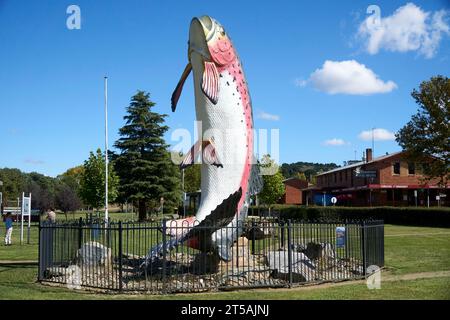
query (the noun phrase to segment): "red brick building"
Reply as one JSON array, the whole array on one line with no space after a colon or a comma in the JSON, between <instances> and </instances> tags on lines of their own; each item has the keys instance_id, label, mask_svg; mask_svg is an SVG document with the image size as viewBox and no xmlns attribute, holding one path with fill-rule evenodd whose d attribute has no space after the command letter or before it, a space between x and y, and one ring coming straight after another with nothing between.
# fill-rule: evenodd
<instances>
[{"instance_id":1,"label":"red brick building","mask_svg":"<svg viewBox=\"0 0 450 320\"><path fill-rule=\"evenodd\" d=\"M304 180L301 180L297 178L290 178L283 181L283 182L285 186L285 193L283 197L282 198L281 203L286 204L304 204L303 198L303 194L302 189L304 189L308 187L308 182Z\"/></svg>"},{"instance_id":2,"label":"red brick building","mask_svg":"<svg viewBox=\"0 0 450 320\"><path fill-rule=\"evenodd\" d=\"M424 182L420 164L408 162L404 156L404 152L397 152L372 159L372 150L367 148L364 160L317 175L317 182L315 186L303 190L308 203L324 204L323 202L330 204L331 197L337 197L337 205L366 206L378 206L382 205L395 206L450 206L450 194L448 186L444 188L438 186L438 180L433 180L428 182Z\"/></svg>"}]
</instances>

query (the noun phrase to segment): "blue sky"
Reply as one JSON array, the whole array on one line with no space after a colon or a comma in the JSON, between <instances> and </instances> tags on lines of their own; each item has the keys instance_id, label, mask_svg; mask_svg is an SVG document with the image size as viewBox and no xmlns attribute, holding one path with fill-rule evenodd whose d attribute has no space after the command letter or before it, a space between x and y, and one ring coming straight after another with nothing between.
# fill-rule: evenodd
<instances>
[{"instance_id":1,"label":"blue sky","mask_svg":"<svg viewBox=\"0 0 450 320\"><path fill-rule=\"evenodd\" d=\"M103 146L103 75L109 76L109 133L110 145L116 140L131 96L139 89L151 92L151 99L157 103L156 111L169 114L166 122L171 128L166 137L169 143L172 130L183 128L193 130L194 114L194 101L191 78L186 85L175 114L170 111L170 98L187 61L187 38L191 17L206 14L220 21L231 37L242 59L253 102L256 128L280 128L280 162L308 161L338 163L360 157L364 149L371 146L371 141L362 139L361 132L378 127L375 155L400 150L391 135L404 125L418 108L409 93L422 82L437 74L449 75L449 4L445 1L377 1L381 14L376 31L368 27L373 15L365 13L371 1L227 1L180 0L176 1L81 1L36 1L0 0L0 167L15 167L27 172L35 171L54 176L82 163L91 151ZM66 8L73 3L81 8L81 30L68 30Z\"/></svg>"}]
</instances>

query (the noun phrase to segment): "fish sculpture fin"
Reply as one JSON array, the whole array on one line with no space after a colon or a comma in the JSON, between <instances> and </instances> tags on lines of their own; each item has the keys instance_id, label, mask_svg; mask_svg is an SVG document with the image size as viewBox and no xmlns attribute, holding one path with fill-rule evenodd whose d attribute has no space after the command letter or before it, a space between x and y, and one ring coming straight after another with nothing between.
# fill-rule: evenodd
<instances>
[{"instance_id":1,"label":"fish sculpture fin","mask_svg":"<svg viewBox=\"0 0 450 320\"><path fill-rule=\"evenodd\" d=\"M172 95L171 100L171 107L173 112L175 111L178 101L182 91L183 86L192 69L192 66L190 62L186 65L186 66L178 83Z\"/></svg>"},{"instance_id":2,"label":"fish sculpture fin","mask_svg":"<svg viewBox=\"0 0 450 320\"><path fill-rule=\"evenodd\" d=\"M208 164L223 168L223 165L218 156L216 148L214 143L212 140L208 140L203 142L203 161Z\"/></svg>"},{"instance_id":3,"label":"fish sculpture fin","mask_svg":"<svg viewBox=\"0 0 450 320\"><path fill-rule=\"evenodd\" d=\"M219 73L216 66L214 62L204 61L204 70L203 74L201 87L203 92L209 99L214 105L218 103L219 89Z\"/></svg>"},{"instance_id":4,"label":"fish sculpture fin","mask_svg":"<svg viewBox=\"0 0 450 320\"><path fill-rule=\"evenodd\" d=\"M200 223L189 230L184 239L193 238L197 238L199 245L199 250L206 251L212 250L211 243L212 234L218 230L226 226L234 220L238 209L238 204L242 196L242 188L239 188L239 190L232 194L220 204L203 220Z\"/></svg>"},{"instance_id":5,"label":"fish sculpture fin","mask_svg":"<svg viewBox=\"0 0 450 320\"><path fill-rule=\"evenodd\" d=\"M260 171L260 167L259 160L258 162L254 156L253 158L253 162L250 175L249 187L249 191L250 195L255 195L261 192L263 188L264 182Z\"/></svg>"},{"instance_id":6,"label":"fish sculpture fin","mask_svg":"<svg viewBox=\"0 0 450 320\"><path fill-rule=\"evenodd\" d=\"M180 165L180 169L184 169L194 164L198 157L201 154L201 150L203 142L204 141L198 140L191 148L187 154L185 156Z\"/></svg>"}]
</instances>

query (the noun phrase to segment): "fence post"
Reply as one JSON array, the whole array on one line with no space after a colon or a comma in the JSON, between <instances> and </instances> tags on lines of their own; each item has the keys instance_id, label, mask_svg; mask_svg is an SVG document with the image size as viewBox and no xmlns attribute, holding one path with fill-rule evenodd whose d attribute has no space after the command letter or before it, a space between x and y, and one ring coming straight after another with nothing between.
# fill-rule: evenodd
<instances>
[{"instance_id":1,"label":"fence post","mask_svg":"<svg viewBox=\"0 0 450 320\"><path fill-rule=\"evenodd\" d=\"M285 225L284 221L280 221L279 224L281 228L280 229L281 234L280 239L280 249L284 248L285 232Z\"/></svg>"},{"instance_id":2,"label":"fence post","mask_svg":"<svg viewBox=\"0 0 450 320\"><path fill-rule=\"evenodd\" d=\"M163 222L162 229L162 234L163 248L163 252L162 271L163 291L163 293L166 293L166 256L167 250L166 237L166 230L167 228L166 223L166 219L163 219L162 224Z\"/></svg>"},{"instance_id":3,"label":"fence post","mask_svg":"<svg viewBox=\"0 0 450 320\"><path fill-rule=\"evenodd\" d=\"M360 226L361 228L361 244L362 250L363 268L363 275L366 276L366 271L367 273L366 266L367 263L366 258L366 226L364 221L362 221Z\"/></svg>"},{"instance_id":4,"label":"fence post","mask_svg":"<svg viewBox=\"0 0 450 320\"><path fill-rule=\"evenodd\" d=\"M42 264L41 258L42 260L41 254L42 256L41 249L42 242L41 235L41 221L39 216L38 234L38 281L41 281L43 277L42 276L42 269L41 262Z\"/></svg>"},{"instance_id":5,"label":"fence post","mask_svg":"<svg viewBox=\"0 0 450 320\"><path fill-rule=\"evenodd\" d=\"M82 240L83 236L82 229L82 217L79 218L78 233L78 249L80 249L82 245Z\"/></svg>"},{"instance_id":6,"label":"fence post","mask_svg":"<svg viewBox=\"0 0 450 320\"><path fill-rule=\"evenodd\" d=\"M252 218L252 229L251 227L252 233L252 254L254 255L256 250L255 249L255 238L256 228L256 224L254 220Z\"/></svg>"},{"instance_id":7,"label":"fence post","mask_svg":"<svg viewBox=\"0 0 450 320\"><path fill-rule=\"evenodd\" d=\"M123 288L123 281L122 283L123 275L123 253L122 244L123 238L122 240L123 234L122 221L119 221L119 245L118 251L119 257L119 291L122 292Z\"/></svg>"},{"instance_id":8,"label":"fence post","mask_svg":"<svg viewBox=\"0 0 450 320\"><path fill-rule=\"evenodd\" d=\"M289 218L288 223L288 263L289 281L289 287L293 286L292 285L293 280L292 277L292 250L291 246L292 234L292 228L291 221Z\"/></svg>"}]
</instances>

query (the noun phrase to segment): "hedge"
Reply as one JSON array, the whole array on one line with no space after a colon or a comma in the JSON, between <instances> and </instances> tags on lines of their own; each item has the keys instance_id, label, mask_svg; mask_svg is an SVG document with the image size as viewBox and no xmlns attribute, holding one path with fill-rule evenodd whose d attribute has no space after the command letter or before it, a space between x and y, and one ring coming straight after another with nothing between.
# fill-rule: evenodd
<instances>
[{"instance_id":1,"label":"hedge","mask_svg":"<svg viewBox=\"0 0 450 320\"><path fill-rule=\"evenodd\" d=\"M354 220L367 219L382 219L386 224L419 226L442 227L450 227L450 208L434 208L412 207L334 207L330 206L326 207L315 206L275 205L271 210L273 215L282 219L305 220L316 220L327 219L331 220L350 219ZM249 214L267 213L267 207L251 207Z\"/></svg>"}]
</instances>

